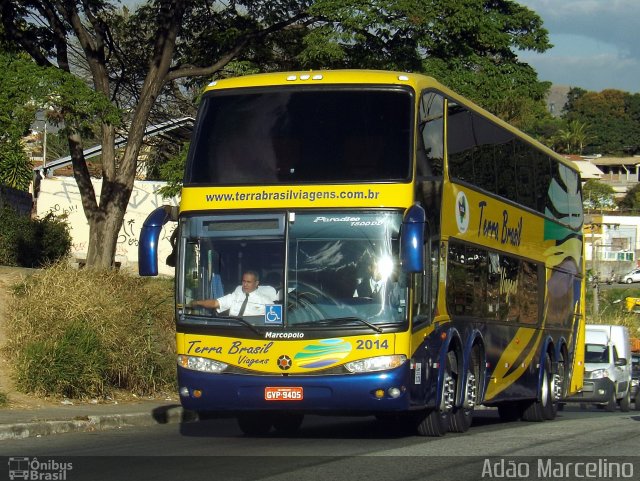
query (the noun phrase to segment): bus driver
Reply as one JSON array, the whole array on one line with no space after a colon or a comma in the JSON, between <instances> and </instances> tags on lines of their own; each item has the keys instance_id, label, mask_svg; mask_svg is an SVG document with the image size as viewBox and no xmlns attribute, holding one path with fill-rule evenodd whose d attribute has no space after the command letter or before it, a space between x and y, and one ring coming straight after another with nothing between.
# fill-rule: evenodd
<instances>
[{"instance_id":1,"label":"bus driver","mask_svg":"<svg viewBox=\"0 0 640 481\"><path fill-rule=\"evenodd\" d=\"M260 316L265 314L265 304L274 304L277 296L276 291L273 287L267 286L259 286L259 276L257 272L249 270L243 273L242 280L242 284L235 289L232 293L225 295L217 299L212 299L196 300L191 303L191 307L203 307L211 309L216 309L221 312L228 311L230 316Z\"/></svg>"}]
</instances>

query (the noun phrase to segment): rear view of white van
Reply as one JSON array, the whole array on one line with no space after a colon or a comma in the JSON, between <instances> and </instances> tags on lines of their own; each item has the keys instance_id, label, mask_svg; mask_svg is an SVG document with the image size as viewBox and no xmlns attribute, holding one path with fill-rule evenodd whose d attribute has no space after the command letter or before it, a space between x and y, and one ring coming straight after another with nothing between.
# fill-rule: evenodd
<instances>
[{"instance_id":1,"label":"rear view of white van","mask_svg":"<svg viewBox=\"0 0 640 481\"><path fill-rule=\"evenodd\" d=\"M572 400L602 406L608 411L614 411L618 405L621 411L625 412L629 411L630 401L631 373L631 350L629 333L627 327L614 325L586 325L585 366L585 371L583 392Z\"/></svg>"}]
</instances>

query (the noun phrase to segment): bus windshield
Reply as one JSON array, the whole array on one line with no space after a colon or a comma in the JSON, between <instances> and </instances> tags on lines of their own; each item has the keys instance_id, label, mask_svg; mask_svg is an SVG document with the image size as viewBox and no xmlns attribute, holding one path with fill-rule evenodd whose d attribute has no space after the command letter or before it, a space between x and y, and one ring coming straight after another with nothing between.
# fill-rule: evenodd
<instances>
[{"instance_id":1,"label":"bus windshield","mask_svg":"<svg viewBox=\"0 0 640 481\"><path fill-rule=\"evenodd\" d=\"M399 269L398 237L401 220L401 213L383 212L350 214L342 212L314 212L310 213L265 214L232 216L196 216L184 218L181 225L181 239L184 261L178 280L179 320L209 324L304 328L359 328L377 331L380 325L406 322L407 284L406 277ZM200 300L217 299L215 308Z\"/></svg>"},{"instance_id":2,"label":"bus windshield","mask_svg":"<svg viewBox=\"0 0 640 481\"><path fill-rule=\"evenodd\" d=\"M409 181L411 174L413 100L411 90L393 87L364 89L360 86L351 88L296 89L290 88L245 89L231 92L222 91L206 95L200 110L197 130L190 150L184 185L270 185L313 182Z\"/></svg>"}]
</instances>

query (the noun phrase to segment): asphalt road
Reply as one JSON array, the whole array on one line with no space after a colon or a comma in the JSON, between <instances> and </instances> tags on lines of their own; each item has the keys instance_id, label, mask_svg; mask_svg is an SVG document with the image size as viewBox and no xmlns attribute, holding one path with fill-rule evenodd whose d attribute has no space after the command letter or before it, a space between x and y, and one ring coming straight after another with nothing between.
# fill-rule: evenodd
<instances>
[{"instance_id":1,"label":"asphalt road","mask_svg":"<svg viewBox=\"0 0 640 481\"><path fill-rule=\"evenodd\" d=\"M0 442L0 455L13 459L26 458L42 463L41 471L63 467L70 462L71 469L57 469L68 481L137 479L276 480L423 480L538 479L585 479L575 466L589 463L598 476L592 479L624 479L631 469L632 479L640 479L640 412L608 413L594 408L583 412L571 404L554 421L541 423L501 422L493 409L477 412L471 430L464 434L448 434L442 438L424 438L369 418L347 418L308 416L296 436L285 437L274 434L262 437L242 436L234 418L222 418L179 425L164 425L90 433L76 433ZM7 476L10 464L2 463Z\"/></svg>"}]
</instances>

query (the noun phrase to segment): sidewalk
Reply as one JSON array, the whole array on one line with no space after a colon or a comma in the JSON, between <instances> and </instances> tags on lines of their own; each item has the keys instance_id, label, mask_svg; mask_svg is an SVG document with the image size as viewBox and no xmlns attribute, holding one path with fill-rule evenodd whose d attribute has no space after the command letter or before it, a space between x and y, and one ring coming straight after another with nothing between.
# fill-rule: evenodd
<instances>
[{"instance_id":1,"label":"sidewalk","mask_svg":"<svg viewBox=\"0 0 640 481\"><path fill-rule=\"evenodd\" d=\"M142 400L134 403L112 404L90 404L64 405L30 409L0 408L0 440L15 439L82 431L95 431L119 428L125 426L148 426L156 424L170 424L197 421L197 413L183 410L181 406L172 401L146 401Z\"/></svg>"}]
</instances>

